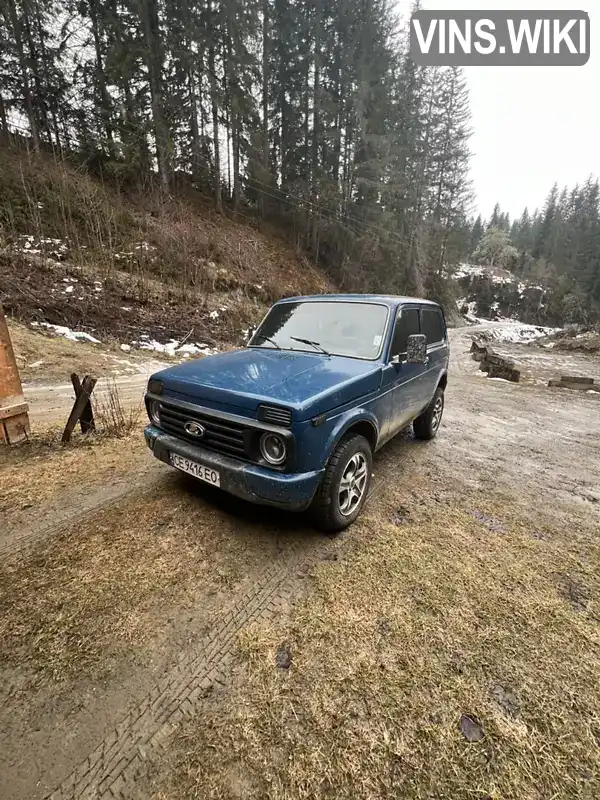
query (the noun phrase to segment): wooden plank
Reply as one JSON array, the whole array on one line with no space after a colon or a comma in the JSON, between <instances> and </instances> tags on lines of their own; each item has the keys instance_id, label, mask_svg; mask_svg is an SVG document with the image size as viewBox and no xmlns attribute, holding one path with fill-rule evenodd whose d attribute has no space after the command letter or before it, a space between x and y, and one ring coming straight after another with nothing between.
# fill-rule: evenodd
<instances>
[{"instance_id":1,"label":"wooden plank","mask_svg":"<svg viewBox=\"0 0 600 800\"><path fill-rule=\"evenodd\" d=\"M521 375L519 370L509 366L503 365L498 365L492 363L488 372L488 378L500 378L512 382L519 383Z\"/></svg>"},{"instance_id":2,"label":"wooden plank","mask_svg":"<svg viewBox=\"0 0 600 800\"><path fill-rule=\"evenodd\" d=\"M91 395L96 384L97 380L86 375L81 385L80 393L76 399L63 433L61 442L65 443L70 441L73 431L83 412L87 404L90 400Z\"/></svg>"},{"instance_id":3,"label":"wooden plank","mask_svg":"<svg viewBox=\"0 0 600 800\"><path fill-rule=\"evenodd\" d=\"M600 384L575 382L571 381L573 380L566 381L562 379L561 380L553 379L548 382L548 386L558 388L563 388L578 391L587 391L600 392Z\"/></svg>"},{"instance_id":4,"label":"wooden plank","mask_svg":"<svg viewBox=\"0 0 600 800\"><path fill-rule=\"evenodd\" d=\"M0 421L0 443L14 444L27 440L29 435L29 422L27 412L12 416Z\"/></svg>"},{"instance_id":5,"label":"wooden plank","mask_svg":"<svg viewBox=\"0 0 600 800\"><path fill-rule=\"evenodd\" d=\"M16 361L4 312L0 302L0 443L10 444L27 438L29 431L28 406L24 398Z\"/></svg>"},{"instance_id":6,"label":"wooden plank","mask_svg":"<svg viewBox=\"0 0 600 800\"><path fill-rule=\"evenodd\" d=\"M80 424L82 433L85 434L95 430L95 424L91 402L89 398L80 416ZM71 379L76 397L77 399L81 392L81 381L77 373L71 373ZM90 376L85 376L84 379L88 377Z\"/></svg>"},{"instance_id":7,"label":"wooden plank","mask_svg":"<svg viewBox=\"0 0 600 800\"><path fill-rule=\"evenodd\" d=\"M5 419L14 416L29 412L28 411L28 405L25 401L14 405L0 408L0 419Z\"/></svg>"},{"instance_id":8,"label":"wooden plank","mask_svg":"<svg viewBox=\"0 0 600 800\"><path fill-rule=\"evenodd\" d=\"M565 383L571 383L587 385L594 385L594 378L583 377L571 376L562 375L560 380Z\"/></svg>"}]
</instances>

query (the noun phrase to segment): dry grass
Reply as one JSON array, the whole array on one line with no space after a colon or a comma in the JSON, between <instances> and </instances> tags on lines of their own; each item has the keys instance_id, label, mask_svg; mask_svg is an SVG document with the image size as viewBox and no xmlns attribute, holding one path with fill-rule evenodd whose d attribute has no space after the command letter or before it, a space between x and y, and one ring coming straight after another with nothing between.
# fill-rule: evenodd
<instances>
[{"instance_id":1,"label":"dry grass","mask_svg":"<svg viewBox=\"0 0 600 800\"><path fill-rule=\"evenodd\" d=\"M0 692L15 683L25 689L38 690L46 685L60 683L64 691L80 679L129 674L129 664L151 659L154 665L163 659L174 660L213 624L232 594L279 553L278 529L261 516L254 525L250 517L241 526L230 499L222 500L229 512L203 500L202 488L170 471L151 488L139 488L113 506L89 514L59 534L54 534L34 549L0 562ZM119 458L139 477L128 441L106 440L106 445L120 444ZM85 507L87 471L94 467L80 461L82 511ZM53 516L46 514L48 524Z\"/></svg>"},{"instance_id":2,"label":"dry grass","mask_svg":"<svg viewBox=\"0 0 600 800\"><path fill-rule=\"evenodd\" d=\"M468 490L436 501L417 477L409 504L405 487L383 507L372 509L352 530L335 561L326 561L315 570L309 595L289 621L254 625L240 640L240 680L226 704L187 724L176 751L176 768L162 788L166 797L295 799L304 798L480 798L532 800L555 798L594 798L600 795L600 691L598 682L600 570L600 552L596 530L553 530L546 518ZM467 742L459 727L463 714L481 723L483 739ZM288 671L275 668L275 654L283 641L291 644L293 663Z\"/></svg>"},{"instance_id":3,"label":"dry grass","mask_svg":"<svg viewBox=\"0 0 600 800\"><path fill-rule=\"evenodd\" d=\"M23 322L47 322L89 332L103 342L132 344L144 333L163 343L172 338L230 346L240 344L242 331L260 320L274 300L285 296L333 291L331 282L275 230L244 215L216 214L211 200L189 186L169 201L143 193L124 193L99 181L71 163L56 161L47 154L30 154L16 148L0 147L0 296L7 314ZM89 345L76 356L80 365L70 370L105 374L109 371ZM24 379L48 378L53 367L51 362L41 368L27 366L45 359L43 354L21 362ZM64 278L77 280L78 293L64 294ZM23 245L23 235L35 237L30 253ZM67 361L58 348L50 347L59 362ZM61 239L59 254L47 239ZM97 292L93 281L102 280L102 292Z\"/></svg>"},{"instance_id":4,"label":"dry grass","mask_svg":"<svg viewBox=\"0 0 600 800\"><path fill-rule=\"evenodd\" d=\"M78 502L76 498L120 480L142 475L151 463L143 438L141 424L139 429L132 433L128 441L93 435L83 436L76 432L71 443L66 446L59 443L63 426L50 428L35 432L28 442L9 448L3 448L0 463L0 513L4 531L19 523L21 516L36 512L41 515L51 512L53 507L62 510Z\"/></svg>"},{"instance_id":5,"label":"dry grass","mask_svg":"<svg viewBox=\"0 0 600 800\"><path fill-rule=\"evenodd\" d=\"M240 288L267 301L282 294L308 293L329 290L330 282L275 231L265 226L262 231L250 216L242 214L233 218L215 213L212 199L189 187L182 186L177 199L164 200L145 191L124 193L96 179L83 168L43 153L33 154L3 145L0 149L0 243L22 234L59 238L69 242L69 263L94 266L110 272L121 265L140 279L155 277L185 291L199 290L206 294ZM150 250L135 250L140 241L148 242Z\"/></svg>"},{"instance_id":6,"label":"dry grass","mask_svg":"<svg viewBox=\"0 0 600 800\"><path fill-rule=\"evenodd\" d=\"M126 372L133 374L136 369L143 369L142 365L148 362L149 353L132 351L124 354L119 348L118 343L106 343L95 345L82 341L76 342L38 332L14 320L9 320L8 325L21 380L25 383L69 383L71 373L75 372L80 375L90 374L99 377ZM152 359L160 360L160 354L151 353Z\"/></svg>"},{"instance_id":7,"label":"dry grass","mask_svg":"<svg viewBox=\"0 0 600 800\"><path fill-rule=\"evenodd\" d=\"M0 665L27 671L33 684L47 680L58 681L85 676L97 677L110 673L115 658L127 650L130 658L150 643L152 606L158 596L167 603L171 590L198 569L198 550L191 537L175 536L169 523L158 525L165 491L139 495L134 503L124 504L96 515L92 523L84 520L25 559L5 563L0 569ZM129 650L133 643L141 647Z\"/></svg>"},{"instance_id":8,"label":"dry grass","mask_svg":"<svg viewBox=\"0 0 600 800\"><path fill-rule=\"evenodd\" d=\"M126 407L122 401L117 382L112 379L101 396L95 401L94 408L95 421L98 429L105 435L116 438L124 438L139 430L144 417L143 412L143 403Z\"/></svg>"}]
</instances>

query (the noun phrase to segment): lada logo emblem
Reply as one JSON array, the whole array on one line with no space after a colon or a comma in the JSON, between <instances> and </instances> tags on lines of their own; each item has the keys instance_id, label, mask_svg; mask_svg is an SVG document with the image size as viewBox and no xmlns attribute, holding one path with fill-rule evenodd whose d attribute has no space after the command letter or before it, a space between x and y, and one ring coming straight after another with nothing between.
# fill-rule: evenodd
<instances>
[{"instance_id":1,"label":"lada logo emblem","mask_svg":"<svg viewBox=\"0 0 600 800\"><path fill-rule=\"evenodd\" d=\"M187 433L192 436L199 438L203 437L205 434L205 428L200 424L194 421L190 421L184 424L184 428Z\"/></svg>"}]
</instances>

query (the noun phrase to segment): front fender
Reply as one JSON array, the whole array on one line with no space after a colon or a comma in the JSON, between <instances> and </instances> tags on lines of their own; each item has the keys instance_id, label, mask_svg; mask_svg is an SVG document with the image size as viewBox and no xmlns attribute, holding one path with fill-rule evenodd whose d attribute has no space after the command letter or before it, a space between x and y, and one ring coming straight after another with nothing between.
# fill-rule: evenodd
<instances>
[{"instance_id":1,"label":"front fender","mask_svg":"<svg viewBox=\"0 0 600 800\"><path fill-rule=\"evenodd\" d=\"M323 451L322 466L325 466L337 444L348 430L358 423L365 422L372 426L375 440L377 442L380 432L378 421L374 414L363 407L345 412L336 419L328 434Z\"/></svg>"}]
</instances>

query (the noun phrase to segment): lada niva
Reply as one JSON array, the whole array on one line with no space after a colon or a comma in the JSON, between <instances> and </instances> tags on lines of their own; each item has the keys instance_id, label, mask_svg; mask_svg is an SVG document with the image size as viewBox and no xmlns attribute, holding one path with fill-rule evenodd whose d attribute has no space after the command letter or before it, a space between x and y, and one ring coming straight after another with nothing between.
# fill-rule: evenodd
<instances>
[{"instance_id":1,"label":"lada niva","mask_svg":"<svg viewBox=\"0 0 600 800\"><path fill-rule=\"evenodd\" d=\"M374 452L411 423L417 439L432 439L438 431L443 414L449 355L446 325L441 306L431 301L396 296L325 295L284 299L273 306L244 348L188 362L155 373L149 381L145 401L150 423L144 432L147 443L156 458L205 482L253 502L297 511L309 509L318 528L329 531L342 531L358 517L370 489Z\"/></svg>"}]
</instances>

